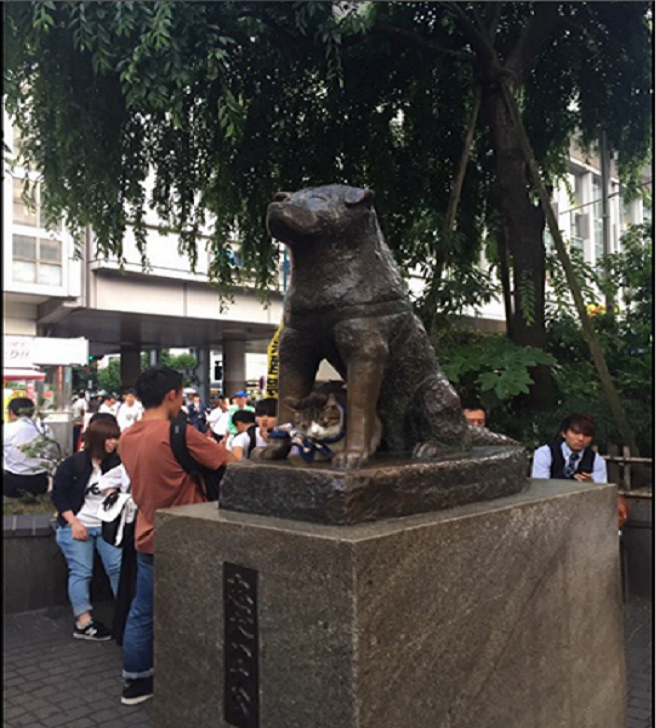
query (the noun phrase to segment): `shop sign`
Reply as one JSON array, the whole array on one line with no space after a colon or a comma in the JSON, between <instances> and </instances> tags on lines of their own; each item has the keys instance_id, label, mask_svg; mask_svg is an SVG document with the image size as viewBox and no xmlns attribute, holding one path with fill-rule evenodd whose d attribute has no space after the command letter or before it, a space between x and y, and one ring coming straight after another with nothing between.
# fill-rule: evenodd
<instances>
[{"instance_id":1,"label":"shop sign","mask_svg":"<svg viewBox=\"0 0 656 728\"><path fill-rule=\"evenodd\" d=\"M59 366L82 365L88 363L88 340L82 337L70 339L50 337L11 336L3 336L3 369L16 368L32 368L36 366Z\"/></svg>"},{"instance_id":2,"label":"shop sign","mask_svg":"<svg viewBox=\"0 0 656 728\"><path fill-rule=\"evenodd\" d=\"M3 368L32 368L34 364L32 356L32 342L35 337L25 337L3 336Z\"/></svg>"}]
</instances>

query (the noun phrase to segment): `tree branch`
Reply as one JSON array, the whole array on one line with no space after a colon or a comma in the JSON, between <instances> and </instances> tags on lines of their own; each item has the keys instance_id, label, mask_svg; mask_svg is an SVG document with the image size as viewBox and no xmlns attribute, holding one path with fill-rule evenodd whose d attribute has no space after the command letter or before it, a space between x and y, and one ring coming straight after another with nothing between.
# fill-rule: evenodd
<instances>
[{"instance_id":1,"label":"tree branch","mask_svg":"<svg viewBox=\"0 0 656 728\"><path fill-rule=\"evenodd\" d=\"M472 7L471 12L474 18L474 21L479 33L484 36L488 36L488 30L482 18L478 12L475 7Z\"/></svg>"},{"instance_id":2,"label":"tree branch","mask_svg":"<svg viewBox=\"0 0 656 728\"><path fill-rule=\"evenodd\" d=\"M501 2L490 2L491 10L488 21L488 34L492 42L494 42L501 14L502 6Z\"/></svg>"},{"instance_id":3,"label":"tree branch","mask_svg":"<svg viewBox=\"0 0 656 728\"><path fill-rule=\"evenodd\" d=\"M494 47L486 33L481 33L475 23L471 21L469 17L457 2L444 2L443 4L446 9L454 15L461 29L481 60L489 65L492 72L500 70L498 57Z\"/></svg>"},{"instance_id":4,"label":"tree branch","mask_svg":"<svg viewBox=\"0 0 656 728\"><path fill-rule=\"evenodd\" d=\"M470 118L464 141L463 147L449 201L445 221L445 229L447 233L451 232L455 220L465 174L471 151L481 100L481 89L479 85L476 85L473 98Z\"/></svg>"},{"instance_id":5,"label":"tree branch","mask_svg":"<svg viewBox=\"0 0 656 728\"><path fill-rule=\"evenodd\" d=\"M468 52L446 48L435 43L418 33L391 25L384 23L376 24L372 29L372 34L380 35L408 46L423 50L437 56L449 56L461 60L471 62L474 60L474 55Z\"/></svg>"},{"instance_id":6,"label":"tree branch","mask_svg":"<svg viewBox=\"0 0 656 728\"><path fill-rule=\"evenodd\" d=\"M533 2L534 13L508 58L504 66L506 70L510 71L519 83L523 82L534 67L540 54L549 40L557 29L559 25L561 17L559 12L560 4L553 2Z\"/></svg>"}]
</instances>

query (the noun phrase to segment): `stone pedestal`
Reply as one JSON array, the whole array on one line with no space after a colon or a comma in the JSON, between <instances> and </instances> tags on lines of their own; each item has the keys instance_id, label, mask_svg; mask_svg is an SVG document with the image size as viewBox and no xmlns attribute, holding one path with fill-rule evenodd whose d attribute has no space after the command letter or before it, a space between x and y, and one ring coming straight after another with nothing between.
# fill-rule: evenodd
<instances>
[{"instance_id":1,"label":"stone pedestal","mask_svg":"<svg viewBox=\"0 0 656 728\"><path fill-rule=\"evenodd\" d=\"M221 484L221 509L331 525L352 525L361 522L434 511L519 493L528 486L526 450L518 446L475 447L472 451L424 461L390 454L377 454L366 466L353 470L340 470L328 462L308 465L301 459L270 462L241 461L228 468Z\"/></svg>"},{"instance_id":2,"label":"stone pedestal","mask_svg":"<svg viewBox=\"0 0 656 728\"><path fill-rule=\"evenodd\" d=\"M617 529L616 488L609 485L583 485L567 481L532 481L529 489L515 495L433 513L348 526L320 525L219 510L211 503L159 512L157 519L155 571L155 724L160 728L237 726L271 728L620 728L625 725L623 627Z\"/></svg>"}]
</instances>

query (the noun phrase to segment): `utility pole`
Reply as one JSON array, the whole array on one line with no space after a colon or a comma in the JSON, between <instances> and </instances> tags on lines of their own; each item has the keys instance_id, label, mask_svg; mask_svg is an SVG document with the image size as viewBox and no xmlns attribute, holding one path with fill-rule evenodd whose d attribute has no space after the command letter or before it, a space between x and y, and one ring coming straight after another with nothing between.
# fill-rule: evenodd
<instances>
[{"instance_id":1,"label":"utility pole","mask_svg":"<svg viewBox=\"0 0 656 728\"><path fill-rule=\"evenodd\" d=\"M610 165L610 152L606 132L602 129L600 139L601 188L602 196L602 222L603 244L603 256L608 256L611 252L611 230L609 208ZM606 311L611 315L614 308L614 301L608 293L606 295Z\"/></svg>"}]
</instances>

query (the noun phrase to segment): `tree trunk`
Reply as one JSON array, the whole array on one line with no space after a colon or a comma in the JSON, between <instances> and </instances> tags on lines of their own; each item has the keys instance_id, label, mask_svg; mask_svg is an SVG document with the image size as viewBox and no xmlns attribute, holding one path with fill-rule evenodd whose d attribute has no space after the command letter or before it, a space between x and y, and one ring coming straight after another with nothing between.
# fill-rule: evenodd
<instances>
[{"instance_id":1,"label":"tree trunk","mask_svg":"<svg viewBox=\"0 0 656 728\"><path fill-rule=\"evenodd\" d=\"M564 269L581 323L584 335L587 341L609 406L617 422L618 429L633 454L638 456L639 452L632 428L618 392L616 389L593 325L587 313L579 282L561 236L557 219L550 205L549 194L541 178L531 146L510 88L503 84L502 89L506 106L515 127L529 171L536 189L539 194L560 261Z\"/></svg>"},{"instance_id":2,"label":"tree trunk","mask_svg":"<svg viewBox=\"0 0 656 728\"><path fill-rule=\"evenodd\" d=\"M502 292L506 322L506 332L509 339L514 340L513 333L513 314L512 289L510 281L510 264L508 248L508 232L503 220L499 213L499 220L496 231L497 235L497 251L499 259L499 272L502 288ZM494 180L492 190L492 204L498 212L500 209L500 204L498 187L498 183Z\"/></svg>"},{"instance_id":3,"label":"tree trunk","mask_svg":"<svg viewBox=\"0 0 656 728\"><path fill-rule=\"evenodd\" d=\"M481 97L481 90L478 85L474 91L471 114L466 133L462 152L456 170L455 180L451 191L444 224L444 231L448 236L453 229L471 149L479 113ZM435 294L439 286L447 260L445 252L438 246L435 252L435 262L433 276L428 286L420 313L420 317L425 327L432 345L436 347L437 343Z\"/></svg>"},{"instance_id":4,"label":"tree trunk","mask_svg":"<svg viewBox=\"0 0 656 728\"><path fill-rule=\"evenodd\" d=\"M545 350L547 342L545 320L545 288L546 268L543 238L545 223L545 216L541 208L532 204L529 195L526 164L519 139L508 115L501 89L497 84L487 84L484 94L485 121L490 128L495 157L500 218L513 269L512 315L510 320L509 335L514 342L522 346L530 346ZM553 381L548 367L540 366L533 370L532 375L535 383L529 396L530 402L541 409L553 406L555 395Z\"/></svg>"}]
</instances>

